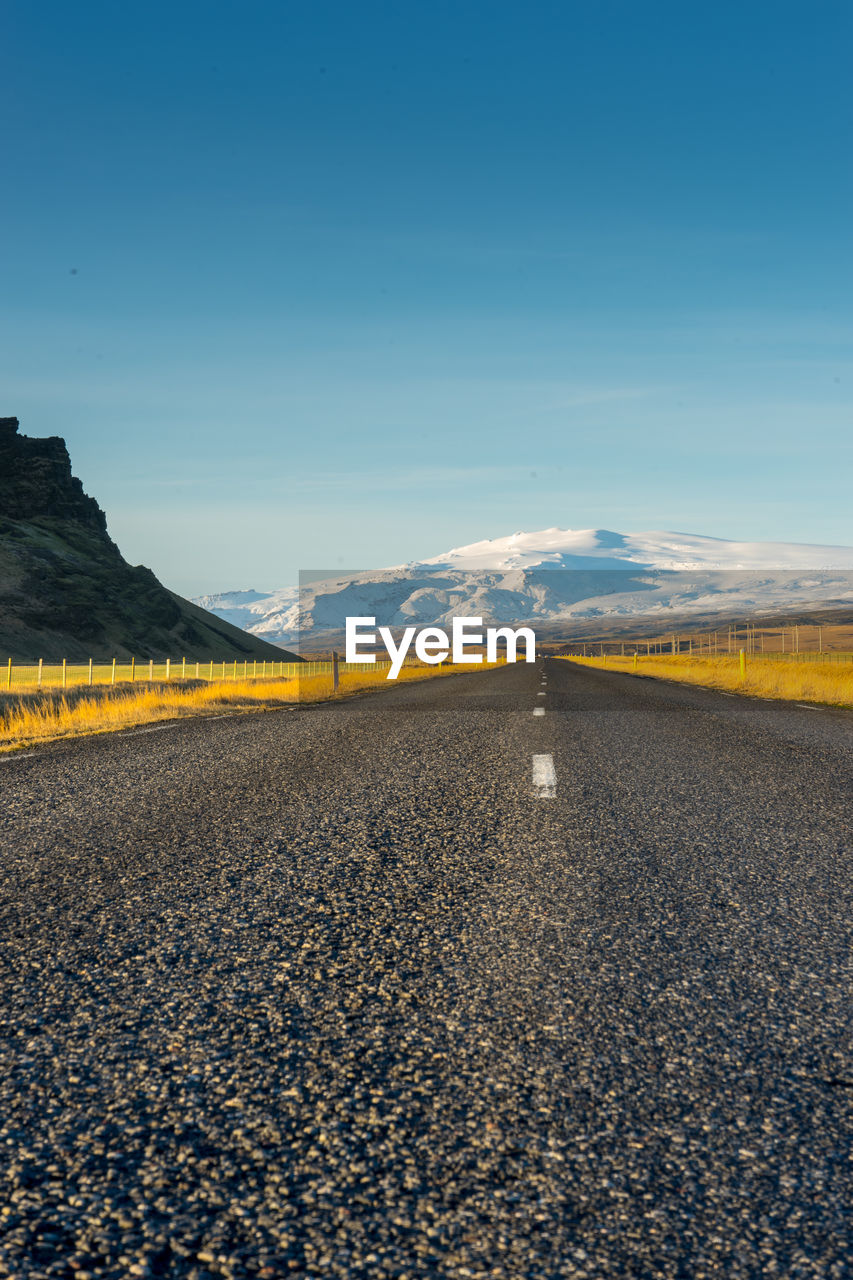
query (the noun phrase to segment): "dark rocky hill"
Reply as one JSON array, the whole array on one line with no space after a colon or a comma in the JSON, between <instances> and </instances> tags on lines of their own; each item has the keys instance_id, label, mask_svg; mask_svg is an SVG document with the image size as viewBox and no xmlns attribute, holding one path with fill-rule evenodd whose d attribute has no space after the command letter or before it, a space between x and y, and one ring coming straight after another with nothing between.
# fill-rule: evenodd
<instances>
[{"instance_id":1,"label":"dark rocky hill","mask_svg":"<svg viewBox=\"0 0 853 1280\"><path fill-rule=\"evenodd\" d=\"M148 568L128 565L107 532L106 517L96 501L85 494L80 480L73 476L65 441L59 437L40 439L19 435L17 418L0 418L0 658L20 660L130 657L249 658L296 660L294 655L242 631L166 589Z\"/></svg>"}]
</instances>

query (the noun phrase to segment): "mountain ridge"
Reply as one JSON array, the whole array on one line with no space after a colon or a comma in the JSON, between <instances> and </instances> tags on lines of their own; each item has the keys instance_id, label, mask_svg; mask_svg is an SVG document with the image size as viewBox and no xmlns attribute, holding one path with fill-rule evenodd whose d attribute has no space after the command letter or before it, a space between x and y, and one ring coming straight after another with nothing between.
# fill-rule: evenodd
<instances>
[{"instance_id":1,"label":"mountain ridge","mask_svg":"<svg viewBox=\"0 0 853 1280\"><path fill-rule=\"evenodd\" d=\"M604 529L568 530L553 528L467 544L429 559L356 574L331 575L301 588L287 587L265 593L249 589L197 596L197 603L245 629L279 643L310 645L339 638L347 615L376 616L379 626L442 625L460 614L482 616L490 622L555 624L581 619L676 614L704 615L782 611L813 606L841 607L853 602L853 546L735 541L682 532L654 531L626 534Z\"/></svg>"},{"instance_id":2,"label":"mountain ridge","mask_svg":"<svg viewBox=\"0 0 853 1280\"><path fill-rule=\"evenodd\" d=\"M108 534L106 515L73 474L67 448L62 437L33 438L20 435L18 418L0 418L0 655L18 661L125 657L156 658L185 654L196 659L261 657L276 660L293 656L259 636L248 634L168 590L146 566L130 566Z\"/></svg>"},{"instance_id":3,"label":"mountain ridge","mask_svg":"<svg viewBox=\"0 0 853 1280\"><path fill-rule=\"evenodd\" d=\"M577 562L612 560L617 567L640 567L678 571L702 568L723 571L756 568L853 568L853 546L732 540L678 531L652 530L624 534L605 529L566 530L555 526L546 530L516 533L459 547L441 555L405 566L432 565L454 568L489 568L580 567ZM623 555L611 554L618 549Z\"/></svg>"}]
</instances>

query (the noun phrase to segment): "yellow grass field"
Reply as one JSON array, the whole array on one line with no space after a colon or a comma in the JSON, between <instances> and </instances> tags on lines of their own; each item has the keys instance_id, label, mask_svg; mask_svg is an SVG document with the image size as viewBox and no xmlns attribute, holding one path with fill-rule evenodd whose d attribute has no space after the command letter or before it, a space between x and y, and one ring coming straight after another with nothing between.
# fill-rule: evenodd
<instances>
[{"instance_id":1,"label":"yellow grass field","mask_svg":"<svg viewBox=\"0 0 853 1280\"><path fill-rule=\"evenodd\" d=\"M573 657L567 660L586 666L706 686L756 697L818 703L846 707L853 706L853 662L824 662L790 663L754 655L747 656L745 677L741 677L738 655L701 657L683 654L671 656L638 656L635 669L633 656Z\"/></svg>"},{"instance_id":2,"label":"yellow grass field","mask_svg":"<svg viewBox=\"0 0 853 1280\"><path fill-rule=\"evenodd\" d=\"M120 685L92 690L75 697L49 693L38 697L16 700L0 710L0 753L24 749L37 743L63 738L108 732L170 719L243 710L263 710L301 702L315 703L380 688L392 688L401 681L424 680L462 672L471 673L503 665L484 663L480 665L403 666L396 682L387 681L385 672L341 672L338 693L334 693L330 673L265 680L234 680L207 682L203 684L177 682L169 685Z\"/></svg>"}]
</instances>

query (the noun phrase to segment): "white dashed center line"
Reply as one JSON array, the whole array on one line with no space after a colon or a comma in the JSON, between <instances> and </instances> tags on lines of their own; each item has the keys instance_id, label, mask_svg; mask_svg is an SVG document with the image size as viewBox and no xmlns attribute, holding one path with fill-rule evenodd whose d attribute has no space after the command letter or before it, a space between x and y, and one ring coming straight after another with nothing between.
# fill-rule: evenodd
<instances>
[{"instance_id":1,"label":"white dashed center line","mask_svg":"<svg viewBox=\"0 0 853 1280\"><path fill-rule=\"evenodd\" d=\"M535 717L539 716L540 717L545 715L545 711L544 707L535 707L532 713Z\"/></svg>"},{"instance_id":2,"label":"white dashed center line","mask_svg":"<svg viewBox=\"0 0 853 1280\"><path fill-rule=\"evenodd\" d=\"M537 695L537 697L544 698L546 695L544 691L540 691Z\"/></svg>"},{"instance_id":3,"label":"white dashed center line","mask_svg":"<svg viewBox=\"0 0 853 1280\"><path fill-rule=\"evenodd\" d=\"M555 798L556 792L556 775L552 756L548 754L534 754L532 758L532 783L534 796L540 799Z\"/></svg>"}]
</instances>

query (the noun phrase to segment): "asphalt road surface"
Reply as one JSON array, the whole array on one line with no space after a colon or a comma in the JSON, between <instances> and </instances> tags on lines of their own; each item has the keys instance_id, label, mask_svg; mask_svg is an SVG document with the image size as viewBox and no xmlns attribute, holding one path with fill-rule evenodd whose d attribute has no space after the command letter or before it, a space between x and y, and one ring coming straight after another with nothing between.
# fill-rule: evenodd
<instances>
[{"instance_id":1,"label":"asphalt road surface","mask_svg":"<svg viewBox=\"0 0 853 1280\"><path fill-rule=\"evenodd\" d=\"M851 716L718 694L549 662L410 685L334 705L182 723L50 747L0 763L1 1062L0 1161L10 1186L0 1197L0 1275L19 1277L493 1277L841 1278L850 1274L851 1049Z\"/></svg>"}]
</instances>

